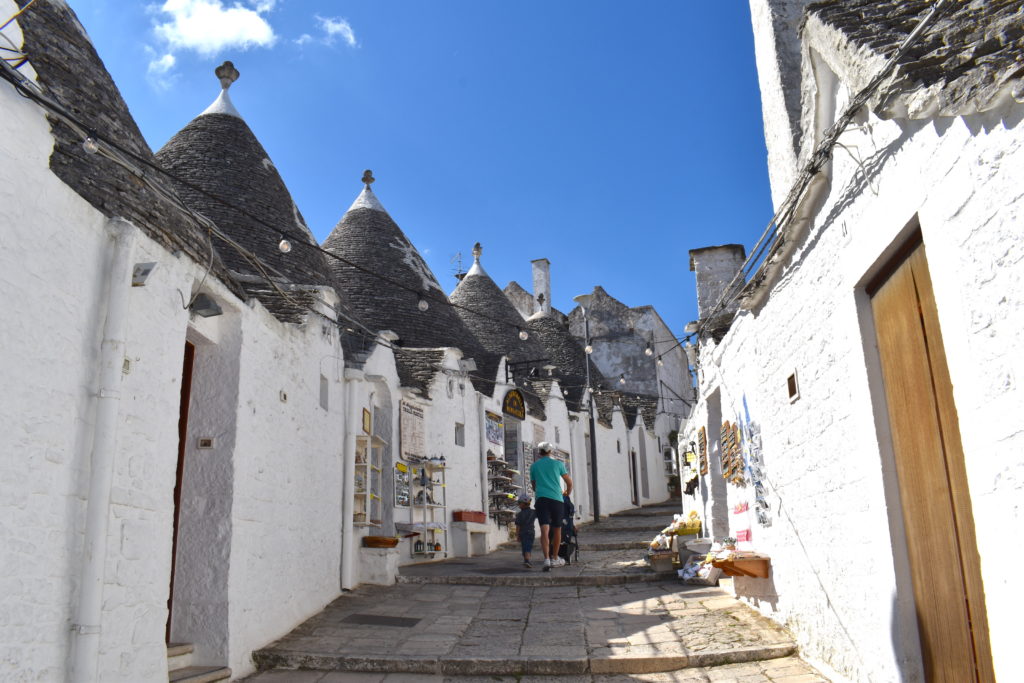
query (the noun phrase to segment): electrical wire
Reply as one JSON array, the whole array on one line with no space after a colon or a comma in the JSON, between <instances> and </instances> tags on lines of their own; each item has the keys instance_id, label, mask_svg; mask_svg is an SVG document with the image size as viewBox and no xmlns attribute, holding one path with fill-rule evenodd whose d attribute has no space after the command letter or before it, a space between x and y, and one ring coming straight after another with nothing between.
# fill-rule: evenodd
<instances>
[{"instance_id":1,"label":"electrical wire","mask_svg":"<svg viewBox=\"0 0 1024 683\"><path fill-rule=\"evenodd\" d=\"M815 148L797 179L746 259L714 305L699 324L698 333L702 335L716 314L732 303L746 287L738 287L756 267L761 268L776 254L781 243L776 238L786 227L811 181L831 158L832 150L860 110L890 76L900 60L947 8L952 5L953 0L936 0L934 5L872 79L852 99L844 111L825 132L821 141Z\"/></svg>"},{"instance_id":2,"label":"electrical wire","mask_svg":"<svg viewBox=\"0 0 1024 683\"><path fill-rule=\"evenodd\" d=\"M463 305L452 302L442 292L440 299L431 291L418 290L349 260L306 240L305 235L298 235L271 225L246 210L171 173L162 167L117 143L108 136L97 132L75 116L57 100L47 95L42 88L4 62L0 73L22 96L36 103L82 138L84 143L93 147L92 153L97 153L121 167L143 182L146 186L178 210L189 216L206 229L210 251L209 263L197 290L187 304L183 303L186 309L192 304L212 269L214 258L212 237L215 236L241 255L283 299L295 306L308 310L338 326L338 321L325 316L322 312L288 295L277 283L272 273L285 280L281 274L224 232L210 219L185 204L176 193L170 192L152 179L140 165L207 197L245 216L258 226L272 232L275 236L293 240L297 244L310 248L363 272L409 292L439 301L497 323L514 327L519 331L524 330L525 320L523 326L494 317ZM398 353L407 353L402 348L380 339L378 333L351 315L332 307L335 313L360 328L367 338ZM652 343L673 343L673 349L682 342L674 337L666 340L652 340ZM5 27L31 6L32 0L1 27ZM479 376L470 377L495 384L500 382ZM544 398L528 390L530 394L539 398Z\"/></svg>"}]
</instances>

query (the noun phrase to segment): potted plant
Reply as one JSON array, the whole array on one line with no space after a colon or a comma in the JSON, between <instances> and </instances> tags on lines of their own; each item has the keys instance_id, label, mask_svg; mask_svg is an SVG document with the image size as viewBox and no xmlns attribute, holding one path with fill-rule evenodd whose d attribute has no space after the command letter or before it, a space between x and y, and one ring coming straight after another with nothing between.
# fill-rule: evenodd
<instances>
[{"instance_id":1,"label":"potted plant","mask_svg":"<svg viewBox=\"0 0 1024 683\"><path fill-rule=\"evenodd\" d=\"M736 550L736 538L732 537L726 537L720 540L724 548L728 550Z\"/></svg>"}]
</instances>

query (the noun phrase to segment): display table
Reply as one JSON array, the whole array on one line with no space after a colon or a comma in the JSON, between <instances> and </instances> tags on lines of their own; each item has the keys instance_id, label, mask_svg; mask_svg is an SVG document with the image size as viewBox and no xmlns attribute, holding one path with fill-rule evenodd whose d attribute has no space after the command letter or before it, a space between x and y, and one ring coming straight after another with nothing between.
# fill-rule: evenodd
<instances>
[{"instance_id":1,"label":"display table","mask_svg":"<svg viewBox=\"0 0 1024 683\"><path fill-rule=\"evenodd\" d=\"M713 559L711 563L715 567L721 569L727 576L736 577L769 578L771 558L751 552L737 552L729 559Z\"/></svg>"}]
</instances>

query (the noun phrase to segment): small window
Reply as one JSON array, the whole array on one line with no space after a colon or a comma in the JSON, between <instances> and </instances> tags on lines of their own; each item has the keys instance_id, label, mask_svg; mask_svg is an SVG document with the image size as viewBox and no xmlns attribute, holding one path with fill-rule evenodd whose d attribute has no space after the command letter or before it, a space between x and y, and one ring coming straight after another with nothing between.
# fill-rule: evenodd
<instances>
[{"instance_id":1,"label":"small window","mask_svg":"<svg viewBox=\"0 0 1024 683\"><path fill-rule=\"evenodd\" d=\"M560 444L560 429L557 425L555 428L554 426L554 434L555 442L556 444Z\"/></svg>"},{"instance_id":2,"label":"small window","mask_svg":"<svg viewBox=\"0 0 1024 683\"><path fill-rule=\"evenodd\" d=\"M794 404L800 397L797 373L795 370L787 379L787 389L790 402Z\"/></svg>"},{"instance_id":3,"label":"small window","mask_svg":"<svg viewBox=\"0 0 1024 683\"><path fill-rule=\"evenodd\" d=\"M616 441L617 453L621 453L621 444L620 440L618 440Z\"/></svg>"},{"instance_id":4,"label":"small window","mask_svg":"<svg viewBox=\"0 0 1024 683\"><path fill-rule=\"evenodd\" d=\"M462 423L455 423L455 445L460 446L465 446L465 425Z\"/></svg>"},{"instance_id":5,"label":"small window","mask_svg":"<svg viewBox=\"0 0 1024 683\"><path fill-rule=\"evenodd\" d=\"M322 409L326 411L329 410L329 386L327 378L320 374L320 405Z\"/></svg>"}]
</instances>

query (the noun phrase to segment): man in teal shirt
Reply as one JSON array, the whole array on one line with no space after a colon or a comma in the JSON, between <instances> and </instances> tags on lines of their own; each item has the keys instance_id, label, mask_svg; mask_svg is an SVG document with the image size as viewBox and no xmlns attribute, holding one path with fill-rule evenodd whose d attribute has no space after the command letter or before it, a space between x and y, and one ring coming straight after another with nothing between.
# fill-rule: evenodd
<instances>
[{"instance_id":1,"label":"man in teal shirt","mask_svg":"<svg viewBox=\"0 0 1024 683\"><path fill-rule=\"evenodd\" d=\"M539 457L530 468L530 478L536 497L535 509L541 532L541 547L545 557L543 571L549 571L551 567L564 566L565 561L557 555L561 540L561 528L564 512L562 481L566 484L565 497L572 493L573 483L562 462L552 457L553 447L549 442L541 442L537 447ZM553 526L553 534L549 539L549 531Z\"/></svg>"}]
</instances>

